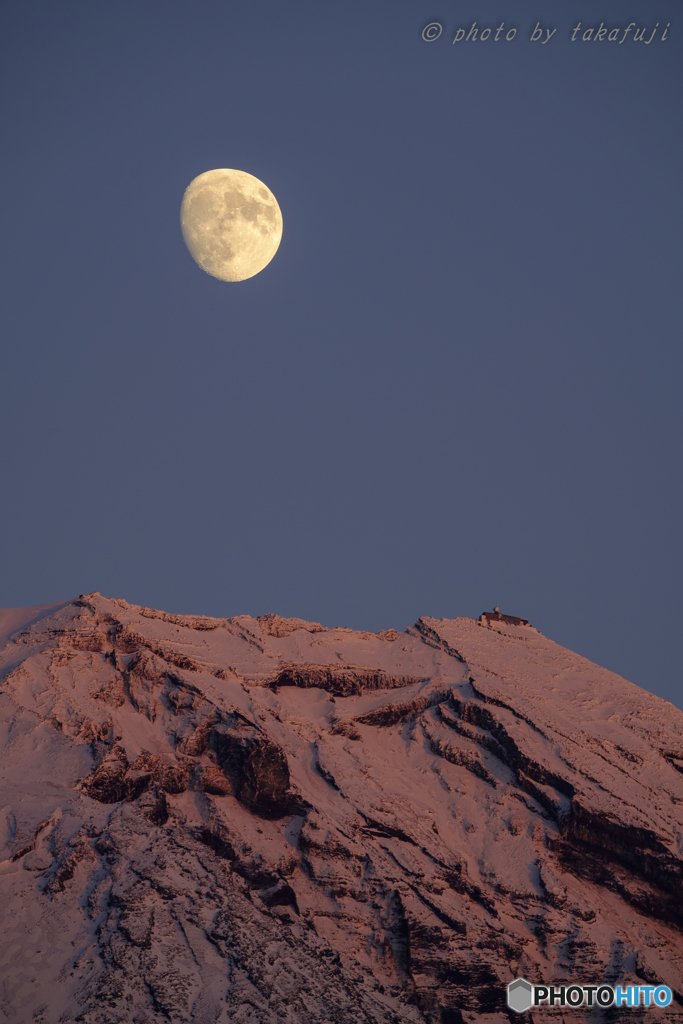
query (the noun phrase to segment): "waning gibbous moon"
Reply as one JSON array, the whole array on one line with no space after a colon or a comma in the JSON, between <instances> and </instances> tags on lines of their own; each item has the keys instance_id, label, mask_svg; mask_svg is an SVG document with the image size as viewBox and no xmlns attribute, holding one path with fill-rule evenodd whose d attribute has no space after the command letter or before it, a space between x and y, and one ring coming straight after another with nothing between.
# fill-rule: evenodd
<instances>
[{"instance_id":1,"label":"waning gibbous moon","mask_svg":"<svg viewBox=\"0 0 683 1024\"><path fill-rule=\"evenodd\" d=\"M242 281L259 273L273 258L281 241L283 226L281 211L275 197L263 182L248 173L232 169L216 169L202 173L191 182L184 193L180 214L182 233L189 252L200 267L213 277L230 282Z\"/></svg>"}]
</instances>

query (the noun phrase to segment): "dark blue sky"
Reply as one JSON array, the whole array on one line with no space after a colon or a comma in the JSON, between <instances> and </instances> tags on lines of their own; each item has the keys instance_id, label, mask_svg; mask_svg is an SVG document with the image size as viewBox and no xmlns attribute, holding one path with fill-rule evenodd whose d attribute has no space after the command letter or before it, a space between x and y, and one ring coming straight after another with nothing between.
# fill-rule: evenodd
<instances>
[{"instance_id":1,"label":"dark blue sky","mask_svg":"<svg viewBox=\"0 0 683 1024\"><path fill-rule=\"evenodd\" d=\"M548 636L680 705L681 688L681 263L683 156L681 106L683 21L678 0L345 0L344 4L274 0L5 1L2 17L2 193L0 606L38 604L93 590L169 610L223 615L274 612L360 628L406 627L420 614L474 616L493 606L528 618ZM235 167L260 177L278 198L285 224L277 257L260 275L239 284L223 284L200 271L184 247L179 227L179 201L192 177L214 167ZM569 42L577 20L585 27L671 26L666 42ZM516 39L452 44L454 32L473 23L518 28ZM546 46L528 40L537 21L558 31ZM433 19L445 26L439 41L424 43L420 31Z\"/></svg>"}]
</instances>

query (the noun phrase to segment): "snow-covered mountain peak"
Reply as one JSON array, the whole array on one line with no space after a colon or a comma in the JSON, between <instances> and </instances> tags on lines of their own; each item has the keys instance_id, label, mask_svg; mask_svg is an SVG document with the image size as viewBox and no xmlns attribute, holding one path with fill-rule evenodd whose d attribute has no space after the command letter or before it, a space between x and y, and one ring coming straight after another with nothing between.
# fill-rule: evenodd
<instances>
[{"instance_id":1,"label":"snow-covered mountain peak","mask_svg":"<svg viewBox=\"0 0 683 1024\"><path fill-rule=\"evenodd\" d=\"M505 989L511 979L667 983L683 1002L683 848L683 712L554 643L526 624L497 618L439 620L423 616L407 631L360 632L272 615L223 619L169 614L92 594L64 604L0 612L0 704L2 725L0 875L4 904L2 1010L8 1023L120 1022L415 1022L506 1021ZM680 1019L680 1005L673 1002L657 1019Z\"/></svg>"}]
</instances>

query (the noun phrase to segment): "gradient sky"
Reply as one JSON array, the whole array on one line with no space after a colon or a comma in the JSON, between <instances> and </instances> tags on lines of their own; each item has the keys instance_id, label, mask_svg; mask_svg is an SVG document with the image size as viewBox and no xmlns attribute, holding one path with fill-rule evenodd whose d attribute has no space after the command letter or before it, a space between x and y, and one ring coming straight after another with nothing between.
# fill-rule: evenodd
<instances>
[{"instance_id":1,"label":"gradient sky","mask_svg":"<svg viewBox=\"0 0 683 1024\"><path fill-rule=\"evenodd\" d=\"M2 13L2 262L0 308L0 607L40 604L93 590L171 611L219 615L277 613L363 629L406 628L418 615L475 616L494 606L526 618L553 639L683 707L681 668L681 277L683 21L678 0L314 0L59 0L5 0ZM192 263L179 230L179 205L189 180L215 166L243 169L266 182L282 208L285 235L275 259L259 276L232 286L212 279ZM588 26L671 25L666 42L569 42L576 21ZM450 43L458 26L518 28L511 42ZM537 22L558 30L546 46L528 40ZM445 26L440 40L423 43L421 29L435 19Z\"/></svg>"}]
</instances>

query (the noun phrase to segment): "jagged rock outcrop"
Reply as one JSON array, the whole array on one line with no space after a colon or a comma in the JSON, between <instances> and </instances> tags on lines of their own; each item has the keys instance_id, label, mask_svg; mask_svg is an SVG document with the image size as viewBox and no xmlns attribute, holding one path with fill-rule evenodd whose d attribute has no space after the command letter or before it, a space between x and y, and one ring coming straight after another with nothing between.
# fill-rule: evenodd
<instances>
[{"instance_id":1,"label":"jagged rock outcrop","mask_svg":"<svg viewBox=\"0 0 683 1024\"><path fill-rule=\"evenodd\" d=\"M669 984L676 996L670 1007L646 1011L661 1021L683 1021L683 714L672 706L564 649L510 616L448 620L421 619L407 631L357 632L272 615L226 619L173 615L92 594L58 607L4 613L6 643L0 650L0 709L2 753L0 884L4 918L0 938L0 1018L12 1024L158 1024L169 1022L276 1024L453 1024L518 1020L505 1006L509 980ZM639 1011L565 1010L531 1012L532 1020L633 1020Z\"/></svg>"}]
</instances>

